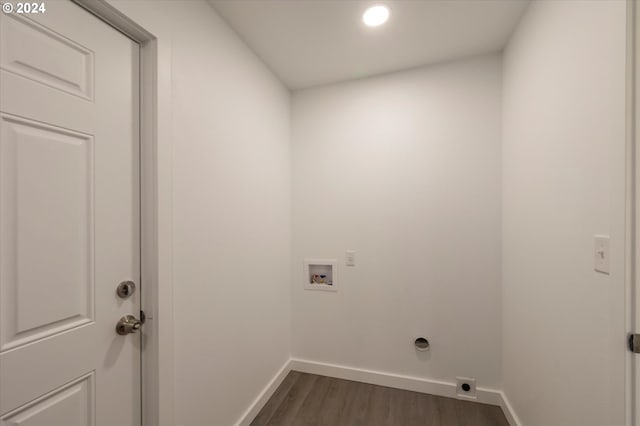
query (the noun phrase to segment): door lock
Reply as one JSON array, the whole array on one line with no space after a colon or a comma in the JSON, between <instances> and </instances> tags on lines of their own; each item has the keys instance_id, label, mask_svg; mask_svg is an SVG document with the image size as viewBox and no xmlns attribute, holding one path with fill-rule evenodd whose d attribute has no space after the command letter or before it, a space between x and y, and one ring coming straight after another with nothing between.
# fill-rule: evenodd
<instances>
[{"instance_id":1,"label":"door lock","mask_svg":"<svg viewBox=\"0 0 640 426\"><path fill-rule=\"evenodd\" d=\"M125 335L137 332L142 326L142 322L134 317L133 315L124 315L118 322L116 326L116 332L120 335Z\"/></svg>"},{"instance_id":2,"label":"door lock","mask_svg":"<svg viewBox=\"0 0 640 426\"><path fill-rule=\"evenodd\" d=\"M125 299L132 295L135 291L136 287L134 282L132 281L122 281L117 287L117 288L116 292L119 297Z\"/></svg>"}]
</instances>

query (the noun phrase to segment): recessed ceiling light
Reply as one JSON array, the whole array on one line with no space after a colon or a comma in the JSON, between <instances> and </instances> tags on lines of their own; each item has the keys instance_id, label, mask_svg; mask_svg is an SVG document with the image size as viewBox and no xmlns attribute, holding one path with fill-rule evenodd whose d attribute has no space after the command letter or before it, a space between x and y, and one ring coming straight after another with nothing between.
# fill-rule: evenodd
<instances>
[{"instance_id":1,"label":"recessed ceiling light","mask_svg":"<svg viewBox=\"0 0 640 426\"><path fill-rule=\"evenodd\" d=\"M384 24L388 20L390 12L389 13L389 8L383 5L377 5L369 8L365 11L362 18L364 23L368 26L378 26Z\"/></svg>"}]
</instances>

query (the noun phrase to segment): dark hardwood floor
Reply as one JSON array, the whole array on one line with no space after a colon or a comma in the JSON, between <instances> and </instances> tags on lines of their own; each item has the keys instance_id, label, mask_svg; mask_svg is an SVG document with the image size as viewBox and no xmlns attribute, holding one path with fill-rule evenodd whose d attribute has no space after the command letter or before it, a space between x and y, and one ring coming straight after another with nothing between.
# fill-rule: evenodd
<instances>
[{"instance_id":1,"label":"dark hardwood floor","mask_svg":"<svg viewBox=\"0 0 640 426\"><path fill-rule=\"evenodd\" d=\"M291 371L252 423L252 426L388 426L509 426L507 421L500 407L420 393Z\"/></svg>"}]
</instances>

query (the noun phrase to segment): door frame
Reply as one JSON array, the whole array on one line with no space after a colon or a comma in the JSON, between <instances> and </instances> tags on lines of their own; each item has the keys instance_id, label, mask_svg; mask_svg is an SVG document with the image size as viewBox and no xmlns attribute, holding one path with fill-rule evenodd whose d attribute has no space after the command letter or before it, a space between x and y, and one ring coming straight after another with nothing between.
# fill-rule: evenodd
<instances>
[{"instance_id":1,"label":"door frame","mask_svg":"<svg viewBox=\"0 0 640 426\"><path fill-rule=\"evenodd\" d=\"M638 164L640 164L640 153L638 149L638 129L640 125L640 86L638 76L640 69L640 33L638 27L640 20L640 9L635 0L627 0L626 51L626 167L625 258L625 338L627 333L640 333L640 284L638 271L640 266L640 252L637 245L640 240L640 184L638 173ZM630 426L640 426L640 357L627 349L625 359L625 425Z\"/></svg>"},{"instance_id":2,"label":"door frame","mask_svg":"<svg viewBox=\"0 0 640 426\"><path fill-rule=\"evenodd\" d=\"M140 155L140 280L141 309L145 312L147 320L143 328L141 344L141 426L173 426L173 365L172 248L172 218L171 101L171 51L170 42L155 35L106 0L71 0L140 45L140 62L139 89L140 109L139 113Z\"/></svg>"}]
</instances>

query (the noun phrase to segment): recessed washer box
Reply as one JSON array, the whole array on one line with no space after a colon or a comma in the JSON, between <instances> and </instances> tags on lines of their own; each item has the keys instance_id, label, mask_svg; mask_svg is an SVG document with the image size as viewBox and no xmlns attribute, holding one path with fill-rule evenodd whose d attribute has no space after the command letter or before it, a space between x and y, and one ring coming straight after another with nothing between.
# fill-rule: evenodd
<instances>
[{"instance_id":1,"label":"recessed washer box","mask_svg":"<svg viewBox=\"0 0 640 426\"><path fill-rule=\"evenodd\" d=\"M338 283L337 259L305 259L304 264L305 290L337 291Z\"/></svg>"}]
</instances>

